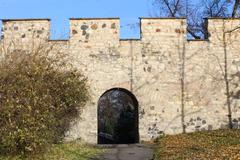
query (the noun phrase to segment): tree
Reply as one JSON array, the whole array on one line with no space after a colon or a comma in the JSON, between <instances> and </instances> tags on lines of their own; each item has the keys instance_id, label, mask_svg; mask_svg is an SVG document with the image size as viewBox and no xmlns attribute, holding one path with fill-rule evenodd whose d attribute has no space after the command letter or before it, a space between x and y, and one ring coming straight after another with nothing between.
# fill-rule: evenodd
<instances>
[{"instance_id":1,"label":"tree","mask_svg":"<svg viewBox=\"0 0 240 160\"><path fill-rule=\"evenodd\" d=\"M156 6L157 12L156 16L163 17L182 17L186 15L186 3L185 5L186 1L184 0L154 0L153 4L154 6L155 8Z\"/></svg>"},{"instance_id":2,"label":"tree","mask_svg":"<svg viewBox=\"0 0 240 160\"><path fill-rule=\"evenodd\" d=\"M57 49L57 46L53 44L46 44L44 43L32 49L25 50L17 48L13 45L10 49L1 45L0 56L0 136L0 153L9 154L21 154L24 156L41 152L46 150L47 147L53 143L58 143L63 140L65 132L68 131L72 121L74 120L80 115L83 108L89 99L89 95L87 83L87 79L78 71L72 67L71 63L67 61L66 53L61 52L65 49L61 48ZM11 46L10 43L7 47Z\"/></svg>"},{"instance_id":3,"label":"tree","mask_svg":"<svg viewBox=\"0 0 240 160\"><path fill-rule=\"evenodd\" d=\"M240 16L239 12L240 14L240 1L238 0L233 0L233 4L234 3L231 17L239 17Z\"/></svg>"},{"instance_id":4,"label":"tree","mask_svg":"<svg viewBox=\"0 0 240 160\"><path fill-rule=\"evenodd\" d=\"M158 17L187 17L188 21L188 25L187 30L189 35L188 37L192 39L199 39L203 38L207 40L208 34L206 29L207 25L205 22L204 18L213 17L231 17L235 18L240 16L239 11L240 1L238 0L204 0L196 2L185 0L155 0L153 1L153 5L155 8L156 12L155 16Z\"/></svg>"}]
</instances>

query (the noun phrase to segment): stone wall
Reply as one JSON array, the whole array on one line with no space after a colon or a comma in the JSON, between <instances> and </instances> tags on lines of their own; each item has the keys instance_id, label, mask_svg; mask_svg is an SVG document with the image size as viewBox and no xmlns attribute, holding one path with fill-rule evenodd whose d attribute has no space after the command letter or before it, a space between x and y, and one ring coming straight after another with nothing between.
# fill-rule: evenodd
<instances>
[{"instance_id":1,"label":"stone wall","mask_svg":"<svg viewBox=\"0 0 240 160\"><path fill-rule=\"evenodd\" d=\"M53 41L49 40L50 30L50 21L47 19L41 19L3 20L3 35L1 43L2 46L9 46L13 45L17 48L22 49L27 49L39 43L54 43L69 55L71 62L88 77L91 95L91 100L87 105L78 121L74 122L71 129L67 134L67 140L81 138L90 143L97 143L97 106L99 97L106 91L112 88L124 88L132 92L136 97L139 103L139 132L141 141L148 141L162 134L177 134L183 132L183 124L188 132L226 128L228 124L228 112L226 91L225 66L228 72L228 79L231 93L235 93L239 89L234 82L239 82L232 75L238 73L240 65L240 28L240 19L207 19L208 24L209 38L206 40L200 40L188 41L186 35L186 20L165 18L160 19L148 18L141 18L141 39L137 40L119 40L120 22L118 18L82 19L70 19L70 36L69 40L63 41ZM240 105L238 96L232 96L235 98L230 97L234 128L240 128ZM184 108L184 119L182 116L183 106ZM225 41L223 38L225 34Z\"/></svg>"}]
</instances>

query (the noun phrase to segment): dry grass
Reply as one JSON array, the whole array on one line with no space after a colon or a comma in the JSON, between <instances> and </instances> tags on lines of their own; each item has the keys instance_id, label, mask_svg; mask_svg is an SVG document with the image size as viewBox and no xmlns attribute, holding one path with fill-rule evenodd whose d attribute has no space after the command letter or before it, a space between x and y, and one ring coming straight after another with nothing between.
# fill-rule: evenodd
<instances>
[{"instance_id":1,"label":"dry grass","mask_svg":"<svg viewBox=\"0 0 240 160\"><path fill-rule=\"evenodd\" d=\"M0 155L0 160L87 160L90 158L94 157L98 154L102 153L104 151L101 149L97 148L93 146L86 145L79 142L70 142L72 143L57 144L52 146L46 153L39 155L37 155L26 158L19 156L6 156Z\"/></svg>"},{"instance_id":2,"label":"dry grass","mask_svg":"<svg viewBox=\"0 0 240 160\"><path fill-rule=\"evenodd\" d=\"M170 136L166 136L159 138L158 145L156 152L156 160L164 159L163 160L167 159L169 160L173 159L186 160L202 159L229 160L235 160L240 159L240 130L219 130L217 131L208 131L200 132Z\"/></svg>"}]
</instances>

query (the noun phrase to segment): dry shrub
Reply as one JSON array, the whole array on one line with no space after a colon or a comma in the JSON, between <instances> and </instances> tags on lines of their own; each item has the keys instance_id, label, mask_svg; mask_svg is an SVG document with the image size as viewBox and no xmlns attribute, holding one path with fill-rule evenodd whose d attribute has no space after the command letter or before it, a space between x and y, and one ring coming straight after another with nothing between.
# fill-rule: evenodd
<instances>
[{"instance_id":1,"label":"dry shrub","mask_svg":"<svg viewBox=\"0 0 240 160\"><path fill-rule=\"evenodd\" d=\"M7 154L31 154L43 151L50 144L59 142L63 139L65 131L68 130L71 121L78 117L89 98L87 83L86 79L83 75L68 64L65 59L65 55L57 50L53 45L43 45L28 51L12 49L4 52L2 52L0 63L0 146L0 152Z\"/></svg>"}]
</instances>

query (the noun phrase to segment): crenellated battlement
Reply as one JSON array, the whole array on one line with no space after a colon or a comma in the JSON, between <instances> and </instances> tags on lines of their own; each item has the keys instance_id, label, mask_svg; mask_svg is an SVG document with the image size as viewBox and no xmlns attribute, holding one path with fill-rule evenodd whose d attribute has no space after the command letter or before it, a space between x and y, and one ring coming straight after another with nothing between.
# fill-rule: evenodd
<instances>
[{"instance_id":1,"label":"crenellated battlement","mask_svg":"<svg viewBox=\"0 0 240 160\"><path fill-rule=\"evenodd\" d=\"M49 39L50 33L50 19L3 19L2 22L3 22L2 31L2 38L9 39L13 38L16 39L29 37L36 38Z\"/></svg>"},{"instance_id":2,"label":"crenellated battlement","mask_svg":"<svg viewBox=\"0 0 240 160\"><path fill-rule=\"evenodd\" d=\"M76 41L83 44L90 42L97 45L106 44L111 44L113 43L118 44L120 39L120 18L70 18L70 27L69 31L70 35L69 40L70 42ZM187 23L185 18L140 18L140 41L151 41L153 42L160 37L164 39L166 43L178 38L180 36L184 37L187 41ZM13 39L25 42L33 38L37 39L48 40L50 39L50 31L51 19L3 19L2 35L2 39ZM206 20L208 25L207 29L209 33L209 41L215 41L217 36L227 30L230 30L236 27L240 26L240 19L220 18L208 18Z\"/></svg>"}]
</instances>

